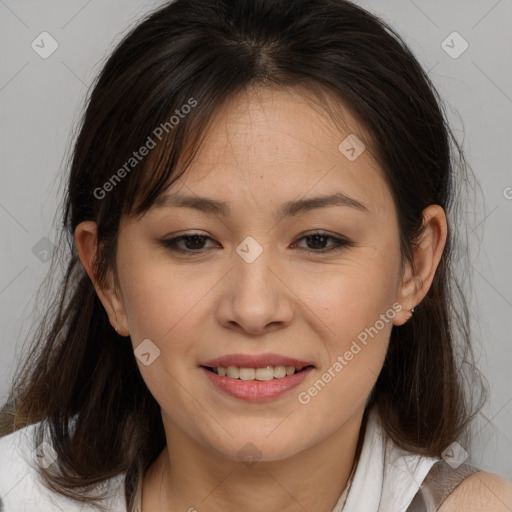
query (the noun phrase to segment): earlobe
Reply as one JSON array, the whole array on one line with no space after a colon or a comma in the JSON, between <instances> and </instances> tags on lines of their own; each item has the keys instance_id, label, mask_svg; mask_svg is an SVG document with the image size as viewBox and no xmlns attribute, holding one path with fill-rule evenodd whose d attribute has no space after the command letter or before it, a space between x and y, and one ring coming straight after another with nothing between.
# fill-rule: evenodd
<instances>
[{"instance_id":1,"label":"earlobe","mask_svg":"<svg viewBox=\"0 0 512 512\"><path fill-rule=\"evenodd\" d=\"M417 298L418 294L418 290L422 288L422 279L414 263L415 262L407 261L404 266L402 280L397 294L396 301L401 305L401 309L396 314L393 321L393 325L399 326L408 322L412 317L415 309L421 300Z\"/></svg>"},{"instance_id":2,"label":"earlobe","mask_svg":"<svg viewBox=\"0 0 512 512\"><path fill-rule=\"evenodd\" d=\"M118 334L122 336L128 336L129 332L126 328L126 317L122 302L115 292L113 279L108 279L109 283L106 287L101 286L96 278L95 271L95 264L97 253L97 226L95 222L91 221L84 221L77 226L75 230L75 241L78 254L84 268L92 282L97 294L107 313L111 324Z\"/></svg>"},{"instance_id":3,"label":"earlobe","mask_svg":"<svg viewBox=\"0 0 512 512\"><path fill-rule=\"evenodd\" d=\"M438 205L431 205L423 210L423 228L419 239L413 249L413 262L407 262L402 283L398 292L397 301L405 308L395 316L394 325L404 325L412 316L413 310L423 299L429 290L443 253L447 237L447 219L443 208Z\"/></svg>"}]
</instances>

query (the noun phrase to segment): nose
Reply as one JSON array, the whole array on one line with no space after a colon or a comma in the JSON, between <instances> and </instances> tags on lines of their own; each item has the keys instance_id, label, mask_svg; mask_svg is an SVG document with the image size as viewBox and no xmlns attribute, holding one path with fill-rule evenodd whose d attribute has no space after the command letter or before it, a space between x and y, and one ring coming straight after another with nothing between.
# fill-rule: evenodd
<instances>
[{"instance_id":1,"label":"nose","mask_svg":"<svg viewBox=\"0 0 512 512\"><path fill-rule=\"evenodd\" d=\"M222 326L232 329L237 329L241 332L254 335L263 334L284 328L290 324L294 315L294 295L292 291L279 270L266 255L267 250L262 253L255 262L249 263L237 256L235 257L234 268L228 274L223 284L222 295L217 311L218 320Z\"/></svg>"}]
</instances>

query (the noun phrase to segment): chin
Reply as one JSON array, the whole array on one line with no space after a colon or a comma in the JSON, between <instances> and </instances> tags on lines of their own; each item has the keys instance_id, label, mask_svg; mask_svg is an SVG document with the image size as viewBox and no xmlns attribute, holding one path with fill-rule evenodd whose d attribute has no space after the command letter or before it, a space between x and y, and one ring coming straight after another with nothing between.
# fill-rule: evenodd
<instances>
[{"instance_id":1,"label":"chin","mask_svg":"<svg viewBox=\"0 0 512 512\"><path fill-rule=\"evenodd\" d=\"M304 442L304 438L298 437L295 439L291 433L285 432L281 432L272 439L265 433L260 433L252 436L249 434L228 439L228 444L219 444L218 439L211 443L206 440L206 444L223 456L229 459L236 461L245 462L248 466L252 466L256 462L274 462L284 460L307 448Z\"/></svg>"}]
</instances>

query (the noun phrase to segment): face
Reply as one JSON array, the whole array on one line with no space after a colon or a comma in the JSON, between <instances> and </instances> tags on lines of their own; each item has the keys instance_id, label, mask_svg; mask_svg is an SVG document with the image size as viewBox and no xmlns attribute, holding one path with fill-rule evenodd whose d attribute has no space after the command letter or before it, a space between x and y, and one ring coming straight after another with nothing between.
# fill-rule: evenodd
<instances>
[{"instance_id":1,"label":"face","mask_svg":"<svg viewBox=\"0 0 512 512\"><path fill-rule=\"evenodd\" d=\"M395 207L381 170L368 149L350 160L338 145L352 133L364 139L355 119L345 112L346 130L334 122L313 97L296 90L253 90L236 98L218 114L193 164L182 177L165 192L167 196L138 220L122 219L118 243L119 323L129 332L134 348L146 355L136 360L146 384L161 407L166 431L178 431L226 456L236 458L239 450L249 442L256 446L264 460L279 460L317 445L339 430L357 411L361 411L382 367L395 314L401 281L398 225ZM231 366L231 377L242 367L243 380L215 374L204 367ZM281 366L307 367L299 373L283 377ZM337 194L338 199L327 204L310 200ZM194 200L179 206L177 195ZM216 203L200 202L206 197Z\"/></svg>"}]
</instances>

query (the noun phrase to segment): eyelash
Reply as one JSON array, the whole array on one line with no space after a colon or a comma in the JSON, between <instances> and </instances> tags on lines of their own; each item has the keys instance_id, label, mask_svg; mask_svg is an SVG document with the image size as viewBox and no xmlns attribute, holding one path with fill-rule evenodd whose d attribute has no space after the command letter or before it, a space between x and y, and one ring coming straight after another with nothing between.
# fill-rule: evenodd
<instances>
[{"instance_id":1,"label":"eyelash","mask_svg":"<svg viewBox=\"0 0 512 512\"><path fill-rule=\"evenodd\" d=\"M339 250L345 247L349 247L353 245L348 239L341 237L335 237L316 230L315 232L310 232L303 235L298 239L299 241L307 238L317 236L334 241L334 245L331 248L322 250L306 249L299 252L326 254L334 251ZM190 249L178 249L176 246L180 241L194 238L195 237L212 240L212 238L206 235L192 233L169 239L160 240L160 243L166 248L173 252L185 254L202 254L209 250L207 249L196 249L198 250Z\"/></svg>"}]
</instances>

